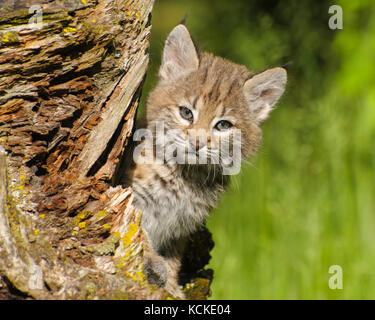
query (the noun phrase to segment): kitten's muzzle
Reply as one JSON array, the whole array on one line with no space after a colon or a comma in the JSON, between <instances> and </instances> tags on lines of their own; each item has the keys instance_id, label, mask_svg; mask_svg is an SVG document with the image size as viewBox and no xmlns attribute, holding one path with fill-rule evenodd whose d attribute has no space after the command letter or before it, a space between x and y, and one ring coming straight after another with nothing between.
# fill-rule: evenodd
<instances>
[{"instance_id":1,"label":"kitten's muzzle","mask_svg":"<svg viewBox=\"0 0 375 320\"><path fill-rule=\"evenodd\" d=\"M189 142L192 148L192 150L195 150L197 152L206 145L205 144L205 143L201 141L197 140L190 140Z\"/></svg>"},{"instance_id":2,"label":"kitten's muzzle","mask_svg":"<svg viewBox=\"0 0 375 320\"><path fill-rule=\"evenodd\" d=\"M197 152L201 149L205 147L205 146L209 147L211 142L211 138L207 137L199 138L201 137L190 137L189 140L189 142L191 149Z\"/></svg>"}]
</instances>

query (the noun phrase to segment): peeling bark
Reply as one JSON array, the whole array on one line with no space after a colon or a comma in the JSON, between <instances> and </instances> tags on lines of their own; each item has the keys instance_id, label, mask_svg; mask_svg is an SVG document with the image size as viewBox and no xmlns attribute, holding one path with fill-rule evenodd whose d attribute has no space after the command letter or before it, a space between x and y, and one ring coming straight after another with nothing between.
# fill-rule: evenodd
<instances>
[{"instance_id":1,"label":"peeling bark","mask_svg":"<svg viewBox=\"0 0 375 320\"><path fill-rule=\"evenodd\" d=\"M162 299L172 296L166 290L148 284L143 273L143 253L148 243L140 225L141 213L132 207L132 189L109 185L125 153L128 140L131 134L148 63L148 39L150 35L150 22L153 0L13 0L5 0L0 5L0 298L69 299ZM213 272L203 270L209 259L209 251L213 244L208 230L202 230L193 238L183 267L186 297L197 299L207 298ZM28 11L32 5L43 13L43 25L39 27L30 23L37 21L35 14L39 11Z\"/></svg>"}]
</instances>

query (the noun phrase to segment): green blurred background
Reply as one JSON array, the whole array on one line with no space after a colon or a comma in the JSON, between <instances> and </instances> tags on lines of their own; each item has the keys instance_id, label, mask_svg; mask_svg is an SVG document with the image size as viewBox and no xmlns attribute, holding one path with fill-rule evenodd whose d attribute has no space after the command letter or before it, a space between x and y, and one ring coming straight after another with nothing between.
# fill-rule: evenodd
<instances>
[{"instance_id":1,"label":"green blurred background","mask_svg":"<svg viewBox=\"0 0 375 320\"><path fill-rule=\"evenodd\" d=\"M210 265L215 273L212 288L212 299L375 299L375 21L375 5L373 0L302 1L248 0L225 1L181 0L156 0L152 18L151 61L142 99L144 104L147 94L154 84L164 41L169 32L188 13L187 25L196 41L202 49L245 65L255 71L293 61L285 94L263 127L264 139L260 152L251 161L251 165L244 165L240 174L232 179L230 190L223 198L218 209L214 211L207 222L216 243ZM344 30L330 30L328 8L335 4L342 5ZM340 265L343 271L343 290L331 290L328 285L330 275L328 271L331 265Z\"/></svg>"}]
</instances>

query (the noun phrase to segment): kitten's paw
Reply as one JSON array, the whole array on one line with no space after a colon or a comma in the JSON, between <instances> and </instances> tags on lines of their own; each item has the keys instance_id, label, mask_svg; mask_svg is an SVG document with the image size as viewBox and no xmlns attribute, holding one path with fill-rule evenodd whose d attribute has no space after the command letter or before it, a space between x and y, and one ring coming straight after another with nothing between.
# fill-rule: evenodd
<instances>
[{"instance_id":1,"label":"kitten's paw","mask_svg":"<svg viewBox=\"0 0 375 320\"><path fill-rule=\"evenodd\" d=\"M160 256L152 255L153 256L148 256L144 258L144 272L147 278L147 281L151 284L156 284L157 286L165 288L171 295L178 299L185 299L184 294L178 285L177 280L170 268L169 261L164 259Z\"/></svg>"},{"instance_id":2,"label":"kitten's paw","mask_svg":"<svg viewBox=\"0 0 375 320\"><path fill-rule=\"evenodd\" d=\"M145 257L144 262L144 272L146 276L149 283L158 285L159 287L163 287L166 285L168 277L168 272L167 267L165 263L162 258L156 257Z\"/></svg>"}]
</instances>

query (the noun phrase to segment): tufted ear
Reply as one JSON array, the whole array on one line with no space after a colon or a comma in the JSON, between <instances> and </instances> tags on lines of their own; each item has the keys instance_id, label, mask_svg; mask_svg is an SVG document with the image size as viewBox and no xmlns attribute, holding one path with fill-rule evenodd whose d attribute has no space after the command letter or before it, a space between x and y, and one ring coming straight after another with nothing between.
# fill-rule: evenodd
<instances>
[{"instance_id":1,"label":"tufted ear","mask_svg":"<svg viewBox=\"0 0 375 320\"><path fill-rule=\"evenodd\" d=\"M161 67L159 71L159 76L164 80L174 80L180 77L198 69L199 61L198 54L187 28L181 24L174 28L167 38L164 49L163 54Z\"/></svg>"},{"instance_id":2,"label":"tufted ear","mask_svg":"<svg viewBox=\"0 0 375 320\"><path fill-rule=\"evenodd\" d=\"M245 82L243 89L244 95L248 104L258 123L262 122L266 119L278 100L284 92L287 79L287 74L285 69L280 67L272 68L254 76Z\"/></svg>"}]
</instances>

